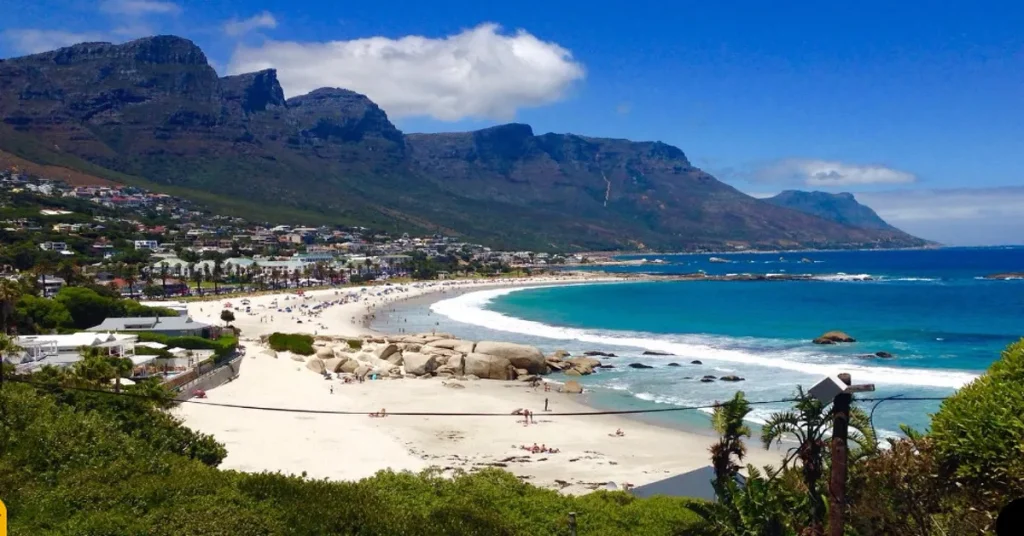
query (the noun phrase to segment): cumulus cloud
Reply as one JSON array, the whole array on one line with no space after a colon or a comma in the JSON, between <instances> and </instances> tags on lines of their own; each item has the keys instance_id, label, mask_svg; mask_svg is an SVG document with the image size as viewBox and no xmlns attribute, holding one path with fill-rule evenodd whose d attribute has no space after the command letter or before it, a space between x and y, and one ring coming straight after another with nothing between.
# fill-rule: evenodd
<instances>
[{"instance_id":1,"label":"cumulus cloud","mask_svg":"<svg viewBox=\"0 0 1024 536\"><path fill-rule=\"evenodd\" d=\"M228 71L234 74L276 67L286 94L292 96L306 93L320 87L342 87L366 94L393 116L427 116L446 121L454 121L466 118L507 120L513 117L518 109L539 106L560 100L574 82L584 78L584 68L569 51L555 43L543 41L523 30L506 35L498 25L489 23L441 38L410 36L395 39L380 37L324 42L267 41L257 46L239 45L231 59Z\"/></svg>"},{"instance_id":2,"label":"cumulus cloud","mask_svg":"<svg viewBox=\"0 0 1024 536\"><path fill-rule=\"evenodd\" d=\"M0 36L9 43L12 49L19 53L28 54L43 52L83 42L102 41L106 40L105 35L99 32L72 32L57 30L25 29L11 29L3 32Z\"/></svg>"},{"instance_id":3,"label":"cumulus cloud","mask_svg":"<svg viewBox=\"0 0 1024 536\"><path fill-rule=\"evenodd\" d=\"M159 15L172 15L177 14L181 11L181 7L177 4L173 2L154 0L104 0L100 5L100 10L106 13L117 15L132 16Z\"/></svg>"},{"instance_id":4,"label":"cumulus cloud","mask_svg":"<svg viewBox=\"0 0 1024 536\"><path fill-rule=\"evenodd\" d=\"M886 221L910 233L951 245L976 245L1019 244L1024 242L1024 218L1019 217L1024 211L1024 187L997 187L992 188L937 189L921 190L898 190L857 194L857 200L873 208Z\"/></svg>"},{"instance_id":5,"label":"cumulus cloud","mask_svg":"<svg viewBox=\"0 0 1024 536\"><path fill-rule=\"evenodd\" d=\"M754 178L762 181L775 182L799 182L807 186L821 188L887 184L904 184L917 182L917 178L914 174L879 165L864 165L816 159L786 159L762 167L754 172Z\"/></svg>"},{"instance_id":6,"label":"cumulus cloud","mask_svg":"<svg viewBox=\"0 0 1024 536\"><path fill-rule=\"evenodd\" d=\"M234 18L225 23L224 30L227 35L234 37L238 37L258 29L267 28L271 29L276 28L277 24L276 18L269 11L264 11L246 19L240 19Z\"/></svg>"}]
</instances>

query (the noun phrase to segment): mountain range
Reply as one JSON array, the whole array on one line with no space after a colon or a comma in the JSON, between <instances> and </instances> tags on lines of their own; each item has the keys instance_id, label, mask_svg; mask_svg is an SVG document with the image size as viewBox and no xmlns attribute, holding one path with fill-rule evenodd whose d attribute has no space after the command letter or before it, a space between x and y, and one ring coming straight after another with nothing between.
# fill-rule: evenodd
<instances>
[{"instance_id":1,"label":"mountain range","mask_svg":"<svg viewBox=\"0 0 1024 536\"><path fill-rule=\"evenodd\" d=\"M867 229L887 230L892 231L897 229L886 222L871 208L859 203L853 194L845 192L833 194L819 191L810 192L791 190L786 190L773 197L764 200L770 203L779 206L800 211L851 226Z\"/></svg>"},{"instance_id":2,"label":"mountain range","mask_svg":"<svg viewBox=\"0 0 1024 536\"><path fill-rule=\"evenodd\" d=\"M84 43L44 53L0 61L0 151L24 160L195 199L218 211L243 216L250 220L361 225L387 231L443 232L503 248L602 250L687 250L736 246L766 248L879 248L921 246L927 242L888 226L829 212L822 204L759 200L742 193L692 165L682 150L667 144L549 133L537 135L528 124L506 124L472 132L405 135L368 97L345 89L323 88L287 99L274 70L220 77L192 41L172 36L155 36L122 44Z\"/></svg>"}]
</instances>

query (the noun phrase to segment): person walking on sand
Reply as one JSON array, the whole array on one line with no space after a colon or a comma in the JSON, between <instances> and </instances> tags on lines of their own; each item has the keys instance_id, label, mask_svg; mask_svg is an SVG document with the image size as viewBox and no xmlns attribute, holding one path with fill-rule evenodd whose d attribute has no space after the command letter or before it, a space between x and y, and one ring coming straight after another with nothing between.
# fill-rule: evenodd
<instances>
[{"instance_id":1,"label":"person walking on sand","mask_svg":"<svg viewBox=\"0 0 1024 536\"><path fill-rule=\"evenodd\" d=\"M334 388L333 384L331 385L330 386L330 394L333 394Z\"/></svg>"}]
</instances>

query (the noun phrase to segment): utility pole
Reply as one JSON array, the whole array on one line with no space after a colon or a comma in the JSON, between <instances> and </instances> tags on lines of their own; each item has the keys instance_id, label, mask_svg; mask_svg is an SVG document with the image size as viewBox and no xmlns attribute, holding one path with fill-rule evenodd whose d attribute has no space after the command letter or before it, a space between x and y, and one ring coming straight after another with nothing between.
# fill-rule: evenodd
<instances>
[{"instance_id":1,"label":"utility pole","mask_svg":"<svg viewBox=\"0 0 1024 536\"><path fill-rule=\"evenodd\" d=\"M845 389L834 396L833 403L833 428L832 433L830 491L829 530L830 536L844 536L844 511L846 500L846 489L848 453L848 428L850 417L850 410L853 393L874 391L874 385L851 385L851 376L845 372L837 376L845 385Z\"/></svg>"}]
</instances>

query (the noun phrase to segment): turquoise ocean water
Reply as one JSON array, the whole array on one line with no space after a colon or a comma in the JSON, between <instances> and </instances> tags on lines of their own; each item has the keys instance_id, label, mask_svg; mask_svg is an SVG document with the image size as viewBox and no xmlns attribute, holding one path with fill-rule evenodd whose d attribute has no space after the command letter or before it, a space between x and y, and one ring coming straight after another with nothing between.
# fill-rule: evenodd
<instances>
[{"instance_id":1,"label":"turquoise ocean water","mask_svg":"<svg viewBox=\"0 0 1024 536\"><path fill-rule=\"evenodd\" d=\"M583 379L595 390L597 404L614 409L700 405L727 398L739 388L752 400L772 400L790 396L798 384L808 387L828 373L850 372L855 382L876 384L876 396L946 396L984 370L1007 344L1024 336L1024 280L986 281L985 274L1024 271L1024 248L951 248L921 251L810 252L806 253L721 255L731 263L711 263L708 255L651 256L664 262L603 269L666 274L702 271L710 273L816 274L812 281L725 282L641 282L510 290L487 290L449 297L431 305L411 304L395 314L407 329L440 329L470 338L496 338L536 344L547 350L564 348L574 353L590 350L611 351L618 357L606 360L617 367ZM879 431L894 432L902 422L923 429L939 402L883 403L874 414ZM833 328L857 337L858 343L838 346L815 346L809 340ZM659 419L700 426L707 424L706 414L687 412L658 415ZM746 378L740 383L700 383L700 376L734 374ZM751 417L757 422L783 406L757 406ZM878 350L893 353L894 359L868 358ZM628 363L645 363L653 369L629 369ZM667 356L642 355L645 350L671 353Z\"/></svg>"}]
</instances>

